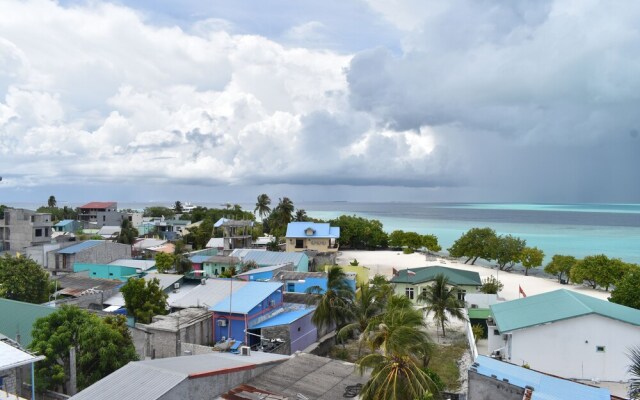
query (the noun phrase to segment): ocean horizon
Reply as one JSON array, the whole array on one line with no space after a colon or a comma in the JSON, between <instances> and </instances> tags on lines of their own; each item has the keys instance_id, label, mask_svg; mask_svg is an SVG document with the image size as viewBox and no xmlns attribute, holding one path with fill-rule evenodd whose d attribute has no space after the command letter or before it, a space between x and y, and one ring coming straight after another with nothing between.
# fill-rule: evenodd
<instances>
[{"instance_id":1,"label":"ocean horizon","mask_svg":"<svg viewBox=\"0 0 640 400\"><path fill-rule=\"evenodd\" d=\"M444 251L466 231L475 227L489 227L502 235L510 234L525 239L530 247L537 247L545 252L545 264L555 254L572 255L579 258L589 255L602 254L621 259L626 262L640 263L640 204L626 203L592 203L574 204L546 203L424 203L402 202L362 202L332 201L328 202L302 202L294 203L297 208L305 209L309 217L328 220L344 214L379 220L383 225L385 231L390 233L394 230L414 231L423 234L435 234ZM150 206L173 206L172 202L118 202L118 208L140 210ZM42 203L24 203L8 204L14 207L37 209ZM224 207L221 202L194 202L194 204L212 208ZM254 203L238 203L246 210L253 211ZM63 202L57 205L75 207L83 204Z\"/></svg>"}]
</instances>

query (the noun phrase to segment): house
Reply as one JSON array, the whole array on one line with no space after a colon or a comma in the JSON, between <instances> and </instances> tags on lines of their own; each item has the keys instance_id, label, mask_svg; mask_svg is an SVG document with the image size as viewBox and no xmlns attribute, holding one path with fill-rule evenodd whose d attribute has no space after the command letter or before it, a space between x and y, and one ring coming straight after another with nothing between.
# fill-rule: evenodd
<instances>
[{"instance_id":1,"label":"house","mask_svg":"<svg viewBox=\"0 0 640 400\"><path fill-rule=\"evenodd\" d=\"M231 250L239 248L247 248L251 247L252 241L252 230L254 222L249 220L233 220L222 218L214 224L214 228L221 228L223 232L223 250Z\"/></svg>"},{"instance_id":2,"label":"house","mask_svg":"<svg viewBox=\"0 0 640 400\"><path fill-rule=\"evenodd\" d=\"M236 278L249 281L268 281L273 280L274 276L278 274L281 271L291 271L293 268L292 264L286 263L288 264L283 264L265 267L261 267L250 270L236 275Z\"/></svg>"},{"instance_id":3,"label":"house","mask_svg":"<svg viewBox=\"0 0 640 400\"><path fill-rule=\"evenodd\" d=\"M32 341L32 331L34 322L39 318L45 317L55 312L55 308L39 305L0 298L0 333L15 341L24 347L28 347Z\"/></svg>"},{"instance_id":4,"label":"house","mask_svg":"<svg viewBox=\"0 0 640 400\"><path fill-rule=\"evenodd\" d=\"M118 259L108 264L111 265L116 265L126 267L131 267L143 272L153 269L155 266L155 260L151 259L152 260L128 259Z\"/></svg>"},{"instance_id":5,"label":"house","mask_svg":"<svg viewBox=\"0 0 640 400\"><path fill-rule=\"evenodd\" d=\"M283 304L283 292L281 283L265 282L251 282L228 279L223 281L228 286L228 290L222 292L228 294L208 308L213 311L214 331L214 337L216 342L223 338L229 338L246 343L250 346L261 342L258 338L248 335L247 330L267 319L276 312L281 312ZM207 280L207 287L212 280Z\"/></svg>"},{"instance_id":6,"label":"house","mask_svg":"<svg viewBox=\"0 0 640 400\"><path fill-rule=\"evenodd\" d=\"M104 225L98 230L97 235L100 236L104 239L116 239L122 229L118 224L118 226L114 226Z\"/></svg>"},{"instance_id":7,"label":"house","mask_svg":"<svg viewBox=\"0 0 640 400\"><path fill-rule=\"evenodd\" d=\"M464 302L466 293L477 293L482 285L478 272L460 270L441 266L434 266L430 267L413 268L399 271L390 281L394 286L395 295L405 295L415 303L420 293L424 292L431 283L439 275L443 275L447 278L450 284L458 288L457 294L460 301Z\"/></svg>"},{"instance_id":8,"label":"house","mask_svg":"<svg viewBox=\"0 0 640 400\"><path fill-rule=\"evenodd\" d=\"M213 326L211 321L212 313L206 309L200 308L189 308L165 315L161 315L155 316L150 324L136 324L136 328L145 332L145 343L147 343L146 356L153 358L163 358L184 355L182 345L184 343L210 346L213 342Z\"/></svg>"},{"instance_id":9,"label":"house","mask_svg":"<svg viewBox=\"0 0 640 400\"><path fill-rule=\"evenodd\" d=\"M101 227L106 225L113 226L120 226L124 217L123 213L117 212L117 202L90 202L78 208L78 220L82 222L85 228L93 226Z\"/></svg>"},{"instance_id":10,"label":"house","mask_svg":"<svg viewBox=\"0 0 640 400\"><path fill-rule=\"evenodd\" d=\"M280 271L274 276L273 280L277 280L283 282L286 293L287 292L306 293L307 290L312 287L318 287L323 291L327 291L328 279L328 275L324 272L308 272L286 271ZM355 291L356 287L355 275L354 275L346 279L351 288Z\"/></svg>"},{"instance_id":11,"label":"house","mask_svg":"<svg viewBox=\"0 0 640 400\"><path fill-rule=\"evenodd\" d=\"M309 268L309 258L305 253L301 252L290 253L248 249L237 249L230 253L230 256L239 258L243 264L253 260L259 267L263 267L289 263L293 264L294 270L302 272L307 272Z\"/></svg>"},{"instance_id":12,"label":"house","mask_svg":"<svg viewBox=\"0 0 640 400\"><path fill-rule=\"evenodd\" d=\"M246 356L227 353L214 353L131 362L72 397L71 400L172 400L195 399L214 399L223 393L266 372L290 357L260 352L251 352Z\"/></svg>"},{"instance_id":13,"label":"house","mask_svg":"<svg viewBox=\"0 0 640 400\"><path fill-rule=\"evenodd\" d=\"M527 399L564 400L569 399L592 400L608 400L612 398L609 389L590 386L572 381L549 375L530 369L508 363L485 356L478 356L468 371L468 400L518 400Z\"/></svg>"},{"instance_id":14,"label":"house","mask_svg":"<svg viewBox=\"0 0 640 400\"><path fill-rule=\"evenodd\" d=\"M52 229L51 214L45 213L38 213L24 209L5 209L3 218L0 221L0 252L5 251L22 252L29 247L47 243L51 243L51 235Z\"/></svg>"},{"instance_id":15,"label":"house","mask_svg":"<svg viewBox=\"0 0 640 400\"><path fill-rule=\"evenodd\" d=\"M218 255L208 257L202 261L202 269L206 276L216 277L232 267L239 269L241 265L240 258Z\"/></svg>"},{"instance_id":16,"label":"house","mask_svg":"<svg viewBox=\"0 0 640 400\"><path fill-rule=\"evenodd\" d=\"M640 334L640 310L598 299L577 292L562 289L554 291L491 305L492 318L488 322L489 328L488 349L491 354L518 365L528 364L533 369L571 379L587 379L609 381L627 381L630 377L628 370L628 349L637 345Z\"/></svg>"},{"instance_id":17,"label":"house","mask_svg":"<svg viewBox=\"0 0 640 400\"><path fill-rule=\"evenodd\" d=\"M136 267L107 264L77 263L74 263L73 268L73 272L80 272L87 271L88 276L92 278L97 278L115 280L119 280L125 283L130 277L139 277L139 271Z\"/></svg>"},{"instance_id":18,"label":"house","mask_svg":"<svg viewBox=\"0 0 640 400\"><path fill-rule=\"evenodd\" d=\"M67 219L57 222L53 227L54 232L61 232L74 233L82 229L82 224L76 220Z\"/></svg>"},{"instance_id":19,"label":"house","mask_svg":"<svg viewBox=\"0 0 640 400\"><path fill-rule=\"evenodd\" d=\"M300 399L331 400L349 398L357 398L361 388L370 379L370 371L366 371L361 375L354 364L340 360L327 358L305 353L297 353L286 361L277 365L269 371L254 378L226 393L219 397L226 400L255 399L275 400L280 399Z\"/></svg>"},{"instance_id":20,"label":"house","mask_svg":"<svg viewBox=\"0 0 640 400\"><path fill-rule=\"evenodd\" d=\"M292 222L287 225L286 240L286 252L300 252L308 250L316 251L321 253L328 252L338 252L338 246L337 241L340 236L340 227L332 227L327 223L301 222Z\"/></svg>"},{"instance_id":21,"label":"house","mask_svg":"<svg viewBox=\"0 0 640 400\"><path fill-rule=\"evenodd\" d=\"M74 263L82 263L107 264L118 259L131 257L131 245L116 243L110 241L96 240L88 240L54 251L48 253L48 265L50 270L55 274L59 272L72 272Z\"/></svg>"},{"instance_id":22,"label":"house","mask_svg":"<svg viewBox=\"0 0 640 400\"><path fill-rule=\"evenodd\" d=\"M259 338L259 348L265 348L265 351L281 354L289 355L306 349L318 340L318 332L317 328L312 321L313 314L315 307L300 304L284 303L282 310L271 317L251 327L248 332L252 339Z\"/></svg>"}]
</instances>

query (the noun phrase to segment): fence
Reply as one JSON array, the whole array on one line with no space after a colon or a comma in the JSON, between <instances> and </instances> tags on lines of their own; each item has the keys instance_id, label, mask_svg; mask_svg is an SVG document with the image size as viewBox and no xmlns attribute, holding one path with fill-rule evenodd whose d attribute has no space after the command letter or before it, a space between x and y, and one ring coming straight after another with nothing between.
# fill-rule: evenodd
<instances>
[{"instance_id":1,"label":"fence","mask_svg":"<svg viewBox=\"0 0 640 400\"><path fill-rule=\"evenodd\" d=\"M466 320L465 327L465 331L468 342L471 355L474 362L478 355L476 343L473 333L472 328L467 311L466 309L462 309L462 311Z\"/></svg>"}]
</instances>

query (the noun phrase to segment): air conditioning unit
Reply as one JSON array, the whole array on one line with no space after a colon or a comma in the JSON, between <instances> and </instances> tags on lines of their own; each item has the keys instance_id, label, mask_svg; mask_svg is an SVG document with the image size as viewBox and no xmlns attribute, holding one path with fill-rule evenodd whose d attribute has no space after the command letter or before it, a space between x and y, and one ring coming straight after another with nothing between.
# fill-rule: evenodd
<instances>
[{"instance_id":1,"label":"air conditioning unit","mask_svg":"<svg viewBox=\"0 0 640 400\"><path fill-rule=\"evenodd\" d=\"M250 354L250 347L248 346L241 346L240 349L240 354L243 356L249 356Z\"/></svg>"},{"instance_id":2,"label":"air conditioning unit","mask_svg":"<svg viewBox=\"0 0 640 400\"><path fill-rule=\"evenodd\" d=\"M478 305L476 304L471 304L471 308L473 309L477 309L478 307Z\"/></svg>"},{"instance_id":3,"label":"air conditioning unit","mask_svg":"<svg viewBox=\"0 0 640 400\"><path fill-rule=\"evenodd\" d=\"M228 326L227 325L227 321L224 319L221 319L217 320L217 326L222 327Z\"/></svg>"},{"instance_id":4,"label":"air conditioning unit","mask_svg":"<svg viewBox=\"0 0 640 400\"><path fill-rule=\"evenodd\" d=\"M204 285L206 285L206 279L204 278L201 279L201 284Z\"/></svg>"},{"instance_id":5,"label":"air conditioning unit","mask_svg":"<svg viewBox=\"0 0 640 400\"><path fill-rule=\"evenodd\" d=\"M174 283L174 290L176 290L180 288L180 283Z\"/></svg>"}]
</instances>

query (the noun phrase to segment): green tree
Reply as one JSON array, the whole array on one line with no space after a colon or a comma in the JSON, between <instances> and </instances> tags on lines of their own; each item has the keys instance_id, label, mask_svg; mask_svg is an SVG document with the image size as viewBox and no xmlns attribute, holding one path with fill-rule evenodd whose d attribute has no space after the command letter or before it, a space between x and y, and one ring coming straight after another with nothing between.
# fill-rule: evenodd
<instances>
[{"instance_id":1,"label":"green tree","mask_svg":"<svg viewBox=\"0 0 640 400\"><path fill-rule=\"evenodd\" d=\"M173 268L176 260L174 254L160 252L155 255L155 262L157 271L161 273L165 273Z\"/></svg>"},{"instance_id":2,"label":"green tree","mask_svg":"<svg viewBox=\"0 0 640 400\"><path fill-rule=\"evenodd\" d=\"M129 244L133 244L138 236L138 229L134 228L129 220L125 218L121 224L121 229L116 239L117 243Z\"/></svg>"},{"instance_id":3,"label":"green tree","mask_svg":"<svg viewBox=\"0 0 640 400\"><path fill-rule=\"evenodd\" d=\"M34 261L27 257L16 257L6 254L0 258L0 297L20 301L38 304L48 301L51 286L50 286L48 273Z\"/></svg>"},{"instance_id":4,"label":"green tree","mask_svg":"<svg viewBox=\"0 0 640 400\"><path fill-rule=\"evenodd\" d=\"M503 289L504 285L494 276L489 276L482 280L482 285L479 291L486 294L496 294Z\"/></svg>"},{"instance_id":5,"label":"green tree","mask_svg":"<svg viewBox=\"0 0 640 400\"><path fill-rule=\"evenodd\" d=\"M544 252L536 247L525 247L522 251L520 257L521 262L525 270L525 275L528 275L528 269L535 268L543 264L542 263L544 258Z\"/></svg>"},{"instance_id":6,"label":"green tree","mask_svg":"<svg viewBox=\"0 0 640 400\"><path fill-rule=\"evenodd\" d=\"M576 258L572 256L568 255L554 255L549 263L545 266L544 271L549 274L557 276L559 282L563 281L563 277L569 277L572 268L577 262Z\"/></svg>"},{"instance_id":7,"label":"green tree","mask_svg":"<svg viewBox=\"0 0 640 400\"><path fill-rule=\"evenodd\" d=\"M432 234L428 234L426 235L422 235L422 246L428 249L428 251L433 252L437 252L441 251L441 246L439 245L437 236L436 236Z\"/></svg>"},{"instance_id":8,"label":"green tree","mask_svg":"<svg viewBox=\"0 0 640 400\"><path fill-rule=\"evenodd\" d=\"M382 223L377 220L371 220L355 216L343 215L329 222L332 226L336 226L340 228L340 235L339 242L341 246L354 249L374 249L387 247L388 237L384 231Z\"/></svg>"},{"instance_id":9,"label":"green tree","mask_svg":"<svg viewBox=\"0 0 640 400\"><path fill-rule=\"evenodd\" d=\"M320 329L334 325L339 329L351 320L352 316L351 311L351 304L354 298L354 292L347 279L346 275L340 266L333 266L328 270L327 283L327 289L325 290L318 286L313 286L307 289L307 293L314 294L314 301L316 308L312 317L312 321L317 328Z\"/></svg>"},{"instance_id":10,"label":"green tree","mask_svg":"<svg viewBox=\"0 0 640 400\"><path fill-rule=\"evenodd\" d=\"M388 243L389 247L396 249L400 249L404 246L405 240L404 242L405 232L402 230L395 230L389 234L388 239Z\"/></svg>"},{"instance_id":11,"label":"green tree","mask_svg":"<svg viewBox=\"0 0 640 400\"><path fill-rule=\"evenodd\" d=\"M268 206L271 204L271 200L267 194L262 194L257 197L257 199L256 206L253 212L260 216L261 219L264 219L265 216L268 216L272 209Z\"/></svg>"},{"instance_id":12,"label":"green tree","mask_svg":"<svg viewBox=\"0 0 640 400\"><path fill-rule=\"evenodd\" d=\"M355 300L350 305L351 322L341 328L338 333L338 338L343 339L355 333L362 334L365 332L370 320L377 317L383 313L383 303L377 301L377 292L375 287L365 284L359 285L355 295ZM357 357L360 357L363 338L360 337Z\"/></svg>"},{"instance_id":13,"label":"green tree","mask_svg":"<svg viewBox=\"0 0 640 400\"><path fill-rule=\"evenodd\" d=\"M153 217L157 218L164 217L168 219L175 217L175 212L171 208L159 206L155 206L151 207L144 208L144 217Z\"/></svg>"},{"instance_id":14,"label":"green tree","mask_svg":"<svg viewBox=\"0 0 640 400\"><path fill-rule=\"evenodd\" d=\"M445 335L445 327L449 320L449 315L458 319L465 320L464 316L460 308L460 304L457 298L457 287L450 284L448 278L442 274L438 274L435 278L432 284L425 289L418 297L418 301L426 304L426 310L428 314L433 313L433 318L442 328L443 338Z\"/></svg>"},{"instance_id":15,"label":"green tree","mask_svg":"<svg viewBox=\"0 0 640 400\"><path fill-rule=\"evenodd\" d=\"M77 377L78 389L83 389L100 379L132 361L137 360L137 356L122 317L105 321L96 316L74 306L63 305L60 309L46 317L36 320L32 332L33 340L30 346L31 350L47 358L35 364L36 382L36 387L41 391L45 389L56 390L62 389L65 393L69 393L70 363L70 348L75 348L77 360Z\"/></svg>"},{"instance_id":16,"label":"green tree","mask_svg":"<svg viewBox=\"0 0 640 400\"><path fill-rule=\"evenodd\" d=\"M458 239L454 243L448 250L450 255L455 258L466 257L465 264L472 260L471 264L474 265L478 258L487 260L491 260L493 255L495 244L497 237L495 231L492 229L487 227L485 228L473 228L466 232Z\"/></svg>"},{"instance_id":17,"label":"green tree","mask_svg":"<svg viewBox=\"0 0 640 400\"><path fill-rule=\"evenodd\" d=\"M305 210L303 209L297 209L296 211L294 220L297 222L304 222L309 220Z\"/></svg>"},{"instance_id":18,"label":"green tree","mask_svg":"<svg viewBox=\"0 0 640 400\"><path fill-rule=\"evenodd\" d=\"M55 196L51 195L49 198L47 203L49 208L55 208L57 206L57 202Z\"/></svg>"},{"instance_id":19,"label":"green tree","mask_svg":"<svg viewBox=\"0 0 640 400\"><path fill-rule=\"evenodd\" d=\"M499 237L494 242L492 259L496 260L497 265L500 270L511 271L516 263L520 262L522 253L526 246L526 240L509 235Z\"/></svg>"},{"instance_id":20,"label":"green tree","mask_svg":"<svg viewBox=\"0 0 640 400\"><path fill-rule=\"evenodd\" d=\"M588 256L578 262L571 270L571 280L575 283L581 284L586 283L591 287L595 289L599 286L604 288L608 291L610 286L622 279L625 273L629 268L627 264L618 259L610 259L605 255L600 255Z\"/></svg>"},{"instance_id":21,"label":"green tree","mask_svg":"<svg viewBox=\"0 0 640 400\"><path fill-rule=\"evenodd\" d=\"M183 206L181 202L179 200L175 202L174 207L174 211L179 214L183 213Z\"/></svg>"},{"instance_id":22,"label":"green tree","mask_svg":"<svg viewBox=\"0 0 640 400\"><path fill-rule=\"evenodd\" d=\"M169 311L166 309L167 301L167 294L163 292L158 279L146 280L139 278L130 278L122 287L120 290L123 296L128 314L134 316L137 321L144 324L150 323L154 315L165 315Z\"/></svg>"},{"instance_id":23,"label":"green tree","mask_svg":"<svg viewBox=\"0 0 640 400\"><path fill-rule=\"evenodd\" d=\"M632 377L629 382L630 385L629 390L630 397L635 400L640 398L640 345L630 350L629 358L631 363L630 363L628 371Z\"/></svg>"},{"instance_id":24,"label":"green tree","mask_svg":"<svg viewBox=\"0 0 640 400\"><path fill-rule=\"evenodd\" d=\"M640 267L635 265L630 268L630 270L616 285L609 298L611 302L638 309L640 309Z\"/></svg>"},{"instance_id":25,"label":"green tree","mask_svg":"<svg viewBox=\"0 0 640 400\"><path fill-rule=\"evenodd\" d=\"M423 245L423 237L417 233L415 232L405 232L404 237L404 245L409 249L413 251L420 249Z\"/></svg>"}]
</instances>

